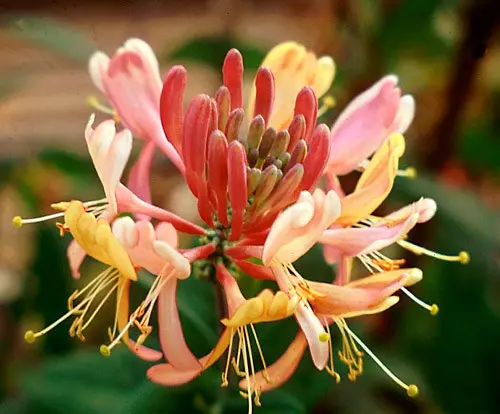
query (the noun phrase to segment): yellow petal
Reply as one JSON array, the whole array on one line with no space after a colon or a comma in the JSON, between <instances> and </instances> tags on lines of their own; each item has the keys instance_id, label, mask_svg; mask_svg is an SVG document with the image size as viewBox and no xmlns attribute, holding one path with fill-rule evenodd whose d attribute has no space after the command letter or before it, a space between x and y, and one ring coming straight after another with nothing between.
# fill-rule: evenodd
<instances>
[{"instance_id":1,"label":"yellow petal","mask_svg":"<svg viewBox=\"0 0 500 414\"><path fill-rule=\"evenodd\" d=\"M134 281L138 279L129 257L122 245L118 241L112 232L109 223L104 219L97 220L92 214L86 212L81 202L77 201L72 201L69 205L65 213L65 222L76 241L85 251L89 255L97 260L116 268L126 278Z\"/></svg>"},{"instance_id":2,"label":"yellow petal","mask_svg":"<svg viewBox=\"0 0 500 414\"><path fill-rule=\"evenodd\" d=\"M400 133L395 133L390 135L384 143L374 155L368 166L359 179L355 191L342 199L342 214L336 223L346 226L354 224L367 217L384 201L392 189L398 168L399 158L403 155L405 147L404 137Z\"/></svg>"},{"instance_id":3,"label":"yellow petal","mask_svg":"<svg viewBox=\"0 0 500 414\"><path fill-rule=\"evenodd\" d=\"M256 297L251 299L247 300L238 308L233 316L229 319L225 319L221 321L225 326L234 328L239 327L253 323L259 319L263 315L264 307L262 300Z\"/></svg>"}]
</instances>

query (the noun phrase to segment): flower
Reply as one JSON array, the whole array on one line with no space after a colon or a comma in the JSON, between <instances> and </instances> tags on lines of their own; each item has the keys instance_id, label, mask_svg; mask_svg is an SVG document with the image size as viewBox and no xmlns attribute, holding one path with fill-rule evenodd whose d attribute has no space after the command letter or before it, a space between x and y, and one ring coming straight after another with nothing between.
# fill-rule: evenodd
<instances>
[{"instance_id":1,"label":"flower","mask_svg":"<svg viewBox=\"0 0 500 414\"><path fill-rule=\"evenodd\" d=\"M374 153L388 136L395 132L404 133L409 126L414 116L415 104L413 97L409 95L401 96L401 90L397 87L398 79L395 75L389 75L384 77L367 90L355 98L338 117L331 130L331 151L327 169L328 173L340 175L345 174L355 169Z\"/></svg>"},{"instance_id":2,"label":"flower","mask_svg":"<svg viewBox=\"0 0 500 414\"><path fill-rule=\"evenodd\" d=\"M340 360L348 366L348 379L355 380L363 371L363 354L367 354L412 397L418 393L417 385L407 385L392 373L347 325L347 319L384 311L398 303L400 290L435 315L438 306L426 304L406 289L422 279L421 269L404 267L404 259L391 259L380 251L394 243L418 255L424 254L445 260L466 263L470 259L465 251L453 257L431 251L406 240L412 228L433 218L437 207L434 201L425 197L382 217L375 214L393 188L397 176L413 176L412 169L398 169L405 150L404 133L414 116L414 101L410 95L401 96L395 75L386 76L358 97L341 114L331 130L324 124L317 124L317 118L335 103L332 97L326 96L320 109L318 101L329 89L336 69L331 57L318 57L293 41L273 47L258 69L245 111L243 92L243 58L236 49L229 50L222 67L223 83L212 97L203 93L192 97L185 109L183 104L187 75L184 66L172 66L161 84L158 63L149 45L132 38L111 58L98 51L88 63L91 77L113 106L112 110L93 104L114 117L93 128L93 115L84 131L88 148L106 197L85 203L76 200L53 204L58 213L35 219L14 218L16 226L64 216L64 223L58 225L62 235L68 233L74 237L67 253L75 275L85 254L109 266L86 287L74 293L68 301L69 312L41 332L27 332L26 340L31 342L71 316L75 318L69 334L80 337L106 301L116 293L115 319L109 331L110 343L99 348L106 357L121 340L139 357L154 362L164 357L167 362L152 366L146 375L160 385L181 385L197 377L227 352L221 386L227 386L230 364L241 379L239 384L250 411L262 392L278 387L293 374L307 347L317 370L325 370L338 381L341 377L335 370L330 326L336 325L341 343ZM192 274L211 283L224 294L227 310L219 316L223 331L213 349L201 359L194 356L185 338L177 304L177 286ZM149 189L150 167L157 146L169 157L183 175L191 192L195 195L203 228L152 204ZM286 319L293 315L301 329L283 355L268 367L254 324ZM333 283L318 282L299 273L293 264L317 243L323 244L326 262L338 264ZM246 299L240 290L236 275L237 267L251 277L276 283L278 290L264 289L257 296ZM153 274L151 286L137 307L131 310L129 292L139 269ZM145 142L124 186L121 182L132 147L132 134ZM152 332L151 315L157 310L161 350L150 349L143 344ZM339 176L355 170L362 171L356 186L351 193L345 193ZM197 236L197 247L183 250L178 244L178 231ZM352 280L350 271L356 257L371 274ZM264 369L256 372L252 348L256 347ZM135 328L140 332L136 340L130 338ZM119 216L130 212L135 218ZM155 228L150 220L159 220Z\"/></svg>"},{"instance_id":3,"label":"flower","mask_svg":"<svg viewBox=\"0 0 500 414\"><path fill-rule=\"evenodd\" d=\"M89 71L91 78L98 89L105 94L115 110L120 122L136 136L153 143L183 172L183 167L182 161L174 147L164 134L161 125L159 114L159 101L162 85L159 69L159 64L153 51L147 43L139 39L133 38L126 41L123 47L119 48L112 58L100 51L93 54L89 61ZM147 153L151 149L144 147L143 151ZM146 163L151 162L148 156Z\"/></svg>"},{"instance_id":4,"label":"flower","mask_svg":"<svg viewBox=\"0 0 500 414\"><path fill-rule=\"evenodd\" d=\"M70 336L75 335L84 340L83 332L87 328L103 305L116 290L119 297L128 281L137 281L137 276L133 266L127 254L112 232L108 221L102 218L96 219L94 215L85 211L83 204L78 201L71 201L64 212L65 225L76 241L89 256L109 266L106 270L102 272L80 291L76 290L68 299L68 312L55 322L39 332L27 331L25 337L26 341L32 342L71 316L75 317L70 329ZM106 293L99 303L95 305L96 298L102 293ZM95 310L88 316L93 305ZM118 311L115 316L115 321L118 317ZM78 299L78 304L74 304Z\"/></svg>"},{"instance_id":5,"label":"flower","mask_svg":"<svg viewBox=\"0 0 500 414\"><path fill-rule=\"evenodd\" d=\"M228 311L228 317L221 320L225 328L213 350L197 361L185 343L175 306L170 308L176 311L164 320L162 326L172 333L169 337L172 344L176 340L176 347L172 346L165 354L169 363L161 364L154 366L148 370L148 377L155 382L164 385L179 385L191 380L215 363L229 347L225 369L222 375L222 386L228 386L228 372L231 363L236 374L245 377L246 393L241 394L248 399L250 413L252 409L252 395L256 405L260 405L259 397L261 388L254 386L255 372L251 341L251 335L259 352L264 369L261 376L269 382L274 381L266 372L266 364L254 325L258 323L277 321L291 316L296 308L298 301L290 298L282 292L274 293L268 289L263 290L257 297L246 300L243 296L234 278L222 264L217 264L217 277L224 290ZM238 336L237 358L231 357L233 343L236 335Z\"/></svg>"}]
</instances>

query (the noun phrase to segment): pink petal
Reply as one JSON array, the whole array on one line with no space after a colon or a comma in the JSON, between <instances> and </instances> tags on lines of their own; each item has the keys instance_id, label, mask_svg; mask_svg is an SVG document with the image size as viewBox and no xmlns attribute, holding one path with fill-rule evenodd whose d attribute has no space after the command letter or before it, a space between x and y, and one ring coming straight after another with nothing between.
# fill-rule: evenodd
<instances>
[{"instance_id":1,"label":"pink petal","mask_svg":"<svg viewBox=\"0 0 500 414\"><path fill-rule=\"evenodd\" d=\"M237 49L231 49L227 54L223 64L222 72L223 74L223 83L229 90L231 97L231 110L243 107L243 74L244 70L243 59L240 53Z\"/></svg>"},{"instance_id":2,"label":"pink petal","mask_svg":"<svg viewBox=\"0 0 500 414\"><path fill-rule=\"evenodd\" d=\"M123 292L120 296L120 302L117 302L117 308L118 328L121 332L126 326L129 321L130 281L125 279L122 286ZM147 347L143 346L136 347L136 343L129 338L128 331L122 337L122 339L130 350L139 357L147 361L155 361L162 358L162 353Z\"/></svg>"},{"instance_id":3,"label":"pink petal","mask_svg":"<svg viewBox=\"0 0 500 414\"><path fill-rule=\"evenodd\" d=\"M79 270L85 258L86 254L85 250L73 239L68 246L67 251L67 255L69 262L69 264L73 278L78 279L80 278L80 272Z\"/></svg>"},{"instance_id":4,"label":"pink petal","mask_svg":"<svg viewBox=\"0 0 500 414\"><path fill-rule=\"evenodd\" d=\"M118 212L130 212L136 214L141 214L148 215L161 221L164 221L170 223L179 231L180 231L192 234L200 234L202 235L206 233L204 229L172 213L158 207L145 202L139 198L126 187L124 185L120 184L117 189L116 195L118 207Z\"/></svg>"},{"instance_id":5,"label":"pink petal","mask_svg":"<svg viewBox=\"0 0 500 414\"><path fill-rule=\"evenodd\" d=\"M326 296L323 297L317 297L312 304L315 314L337 317L354 312L364 312L377 307L386 299L402 287L406 276L403 269L400 273L394 273L394 277L385 281L373 287L368 285L356 287L346 286L340 286L327 283L313 282L309 282L312 289Z\"/></svg>"},{"instance_id":6,"label":"pink petal","mask_svg":"<svg viewBox=\"0 0 500 414\"><path fill-rule=\"evenodd\" d=\"M428 221L433 218L436 212L437 208L437 204L433 199L427 198L421 198L421 199L394 212L384 217L385 221L386 220L398 221L406 217L411 214L418 213L418 223L424 223Z\"/></svg>"},{"instance_id":7,"label":"pink petal","mask_svg":"<svg viewBox=\"0 0 500 414\"><path fill-rule=\"evenodd\" d=\"M275 362L271 365L267 367L267 372L271 381L267 381L264 377L264 371L257 372L254 378L257 387L262 392L270 391L279 387L283 384L290 378L297 368L302 358L304 352L307 346L307 342L303 333L299 332L296 336L283 355ZM245 390L247 389L247 381L243 379L239 382L239 387Z\"/></svg>"},{"instance_id":8,"label":"pink petal","mask_svg":"<svg viewBox=\"0 0 500 414\"><path fill-rule=\"evenodd\" d=\"M351 102L339 117L332 128L331 135L331 150L328 168L337 174L345 174L356 168L360 162L371 155L382 143L389 134L397 130L394 122L398 112L400 100L400 91L397 87L397 78L391 75L383 78L369 89L358 96Z\"/></svg>"},{"instance_id":9,"label":"pink petal","mask_svg":"<svg viewBox=\"0 0 500 414\"><path fill-rule=\"evenodd\" d=\"M178 236L177 232L172 224L164 222L160 222L155 229L156 236L156 240L164 241L165 243L169 244L172 248L176 249L178 246Z\"/></svg>"},{"instance_id":10,"label":"pink petal","mask_svg":"<svg viewBox=\"0 0 500 414\"><path fill-rule=\"evenodd\" d=\"M418 214L413 214L395 225L380 225L368 227L361 227L335 228L326 230L318 241L335 248L343 255L352 257L380 250L392 244L401 239L416 225L418 218Z\"/></svg>"},{"instance_id":11,"label":"pink petal","mask_svg":"<svg viewBox=\"0 0 500 414\"><path fill-rule=\"evenodd\" d=\"M224 265L220 264L217 264L216 269L216 276L219 282L222 286L224 290L227 305L228 309L228 315L230 319L239 307L246 301L240 290L238 285L234 278Z\"/></svg>"},{"instance_id":12,"label":"pink petal","mask_svg":"<svg viewBox=\"0 0 500 414\"><path fill-rule=\"evenodd\" d=\"M103 78L103 74L107 72L109 67L110 61L108 56L102 52L98 51L91 56L89 60L88 68L90 76L94 84L101 92L105 93Z\"/></svg>"},{"instance_id":13,"label":"pink petal","mask_svg":"<svg viewBox=\"0 0 500 414\"><path fill-rule=\"evenodd\" d=\"M329 346L328 341L322 342L319 338L320 334L324 334L325 332L322 324L311 309L300 302L294 314L299 325L307 340L312 359L314 364L318 370L322 370L325 366L328 360L329 354Z\"/></svg>"},{"instance_id":14,"label":"pink petal","mask_svg":"<svg viewBox=\"0 0 500 414\"><path fill-rule=\"evenodd\" d=\"M128 188L144 201L151 203L150 176L151 167L154 156L156 145L152 140L144 143L138 158L132 167L130 171L127 184ZM138 219L149 220L149 216L139 215Z\"/></svg>"},{"instance_id":15,"label":"pink petal","mask_svg":"<svg viewBox=\"0 0 500 414\"><path fill-rule=\"evenodd\" d=\"M415 113L415 102L414 98L410 95L403 95L400 100L399 107L395 122L396 130L401 133L405 133L409 127L414 117Z\"/></svg>"},{"instance_id":16,"label":"pink petal","mask_svg":"<svg viewBox=\"0 0 500 414\"><path fill-rule=\"evenodd\" d=\"M177 306L176 294L177 290L177 278L170 278L165 284L159 295L158 304L159 336L163 353L165 357L175 369L186 371L195 371L200 370L201 366L197 358L192 354L185 341Z\"/></svg>"},{"instance_id":17,"label":"pink petal","mask_svg":"<svg viewBox=\"0 0 500 414\"><path fill-rule=\"evenodd\" d=\"M116 198L115 194L132 149L132 137L130 131L126 130L117 133L113 120L101 122L94 131L92 128L93 116L91 116L87 125L85 135L89 152L93 161L95 168L102 183L111 212L117 212Z\"/></svg>"}]
</instances>

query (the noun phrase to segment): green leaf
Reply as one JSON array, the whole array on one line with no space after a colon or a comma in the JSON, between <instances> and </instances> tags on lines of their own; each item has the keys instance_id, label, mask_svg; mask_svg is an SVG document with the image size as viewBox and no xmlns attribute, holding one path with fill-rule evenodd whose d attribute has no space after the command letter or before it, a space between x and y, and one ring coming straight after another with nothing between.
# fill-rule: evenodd
<instances>
[{"instance_id":1,"label":"green leaf","mask_svg":"<svg viewBox=\"0 0 500 414\"><path fill-rule=\"evenodd\" d=\"M95 45L90 40L87 35L74 28L61 23L54 19L45 17L23 16L17 16L9 19L7 26L12 34L35 44L46 48L63 56L79 62L86 63L88 59L95 49Z\"/></svg>"},{"instance_id":2,"label":"green leaf","mask_svg":"<svg viewBox=\"0 0 500 414\"><path fill-rule=\"evenodd\" d=\"M226 36L216 36L208 36L195 38L185 43L165 57L164 60L173 61L171 60L180 61L189 60L207 65L217 71L221 70L224 59L228 51L232 48L237 48L241 53L243 57L246 70L256 70L266 55L261 49L257 48L246 42Z\"/></svg>"},{"instance_id":3,"label":"green leaf","mask_svg":"<svg viewBox=\"0 0 500 414\"><path fill-rule=\"evenodd\" d=\"M138 359L126 349L118 349L108 358L102 357L97 351L91 352L77 353L49 361L39 370L31 373L23 379L23 395L31 409L30 412L42 413L63 414L104 414L121 412L122 405L128 400L131 391L142 384L148 364Z\"/></svg>"}]
</instances>

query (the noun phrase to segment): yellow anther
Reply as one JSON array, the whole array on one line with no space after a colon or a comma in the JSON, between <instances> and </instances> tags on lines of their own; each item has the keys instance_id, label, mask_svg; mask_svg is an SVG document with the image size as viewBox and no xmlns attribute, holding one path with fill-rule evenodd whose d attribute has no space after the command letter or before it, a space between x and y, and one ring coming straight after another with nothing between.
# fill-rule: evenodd
<instances>
[{"instance_id":1,"label":"yellow anther","mask_svg":"<svg viewBox=\"0 0 500 414\"><path fill-rule=\"evenodd\" d=\"M434 304L432 306L431 304L430 310L430 314L433 316L437 315L439 311L439 309L438 305Z\"/></svg>"},{"instance_id":2,"label":"yellow anther","mask_svg":"<svg viewBox=\"0 0 500 414\"><path fill-rule=\"evenodd\" d=\"M466 251L461 251L459 254L459 260L461 264L468 264L470 261L470 256L468 252Z\"/></svg>"},{"instance_id":3,"label":"yellow anther","mask_svg":"<svg viewBox=\"0 0 500 414\"><path fill-rule=\"evenodd\" d=\"M15 216L12 220L13 225L18 228L19 228L23 225L23 221L21 217L19 216Z\"/></svg>"},{"instance_id":4,"label":"yellow anther","mask_svg":"<svg viewBox=\"0 0 500 414\"><path fill-rule=\"evenodd\" d=\"M417 172L416 168L412 167L407 167L405 171L406 175L405 176L410 179L413 179L417 177Z\"/></svg>"},{"instance_id":5,"label":"yellow anther","mask_svg":"<svg viewBox=\"0 0 500 414\"><path fill-rule=\"evenodd\" d=\"M32 343L36 340L36 336L34 332L31 330L30 330L25 333L24 338L26 342L31 344Z\"/></svg>"},{"instance_id":6,"label":"yellow anther","mask_svg":"<svg viewBox=\"0 0 500 414\"><path fill-rule=\"evenodd\" d=\"M100 346L100 353L105 357L109 357L111 355L111 351L109 347L108 346L103 344L103 345Z\"/></svg>"},{"instance_id":7,"label":"yellow anther","mask_svg":"<svg viewBox=\"0 0 500 414\"><path fill-rule=\"evenodd\" d=\"M417 397L419 393L419 390L417 386L418 385L412 384L408 386L407 391L407 395L412 398Z\"/></svg>"},{"instance_id":8,"label":"yellow anther","mask_svg":"<svg viewBox=\"0 0 500 414\"><path fill-rule=\"evenodd\" d=\"M318 335L318 340L319 338L320 342L326 342L328 341L330 337L329 336L326 332L323 332Z\"/></svg>"},{"instance_id":9,"label":"yellow anther","mask_svg":"<svg viewBox=\"0 0 500 414\"><path fill-rule=\"evenodd\" d=\"M329 108L333 108L336 104L336 102L335 98L332 97L334 96L328 95L324 97L322 101L325 106Z\"/></svg>"}]
</instances>

